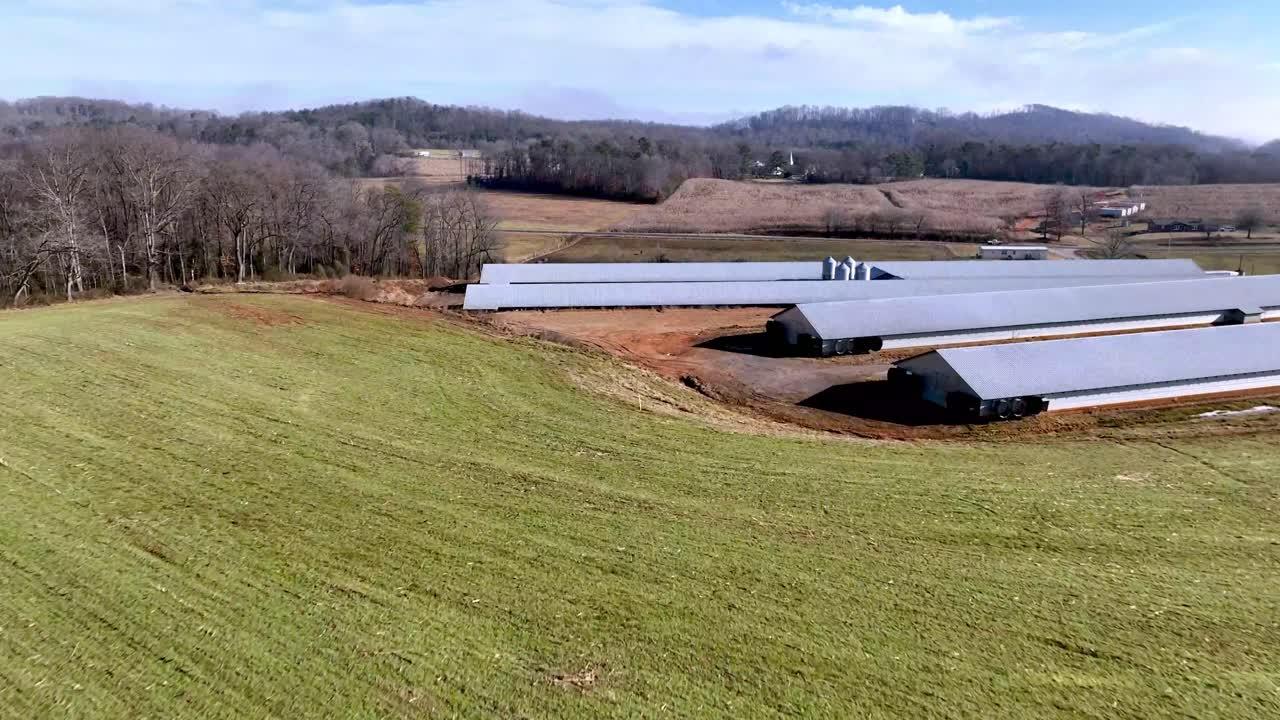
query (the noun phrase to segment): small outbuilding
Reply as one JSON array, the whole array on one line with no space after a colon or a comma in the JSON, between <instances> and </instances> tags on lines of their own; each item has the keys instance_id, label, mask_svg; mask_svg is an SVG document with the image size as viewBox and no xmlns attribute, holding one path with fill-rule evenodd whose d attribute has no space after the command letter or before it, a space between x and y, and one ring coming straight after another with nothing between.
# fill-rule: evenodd
<instances>
[{"instance_id":1,"label":"small outbuilding","mask_svg":"<svg viewBox=\"0 0 1280 720\"><path fill-rule=\"evenodd\" d=\"M983 260L1048 260L1048 254L1047 246L1027 245L985 245L980 247L978 257Z\"/></svg>"},{"instance_id":2,"label":"small outbuilding","mask_svg":"<svg viewBox=\"0 0 1280 720\"><path fill-rule=\"evenodd\" d=\"M890 382L901 396L923 400L946 409L959 420L1003 420L1046 412L1275 388L1280 389L1280 323L1264 323L1233 326L936 350L896 363L890 372Z\"/></svg>"}]
</instances>

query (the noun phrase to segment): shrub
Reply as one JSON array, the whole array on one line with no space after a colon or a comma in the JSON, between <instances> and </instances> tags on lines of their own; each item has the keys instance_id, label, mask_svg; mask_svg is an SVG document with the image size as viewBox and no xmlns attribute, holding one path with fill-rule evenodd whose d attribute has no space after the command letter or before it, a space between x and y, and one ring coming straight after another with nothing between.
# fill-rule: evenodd
<instances>
[{"instance_id":1,"label":"shrub","mask_svg":"<svg viewBox=\"0 0 1280 720\"><path fill-rule=\"evenodd\" d=\"M367 277L355 275L347 275L338 282L338 292L343 295L354 299L369 300L375 296L377 291L374 281Z\"/></svg>"}]
</instances>

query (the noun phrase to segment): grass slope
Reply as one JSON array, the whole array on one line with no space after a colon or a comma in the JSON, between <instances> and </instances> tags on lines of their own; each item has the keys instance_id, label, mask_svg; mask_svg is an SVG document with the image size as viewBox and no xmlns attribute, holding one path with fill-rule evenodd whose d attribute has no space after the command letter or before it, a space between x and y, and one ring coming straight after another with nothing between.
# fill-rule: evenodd
<instances>
[{"instance_id":1,"label":"grass slope","mask_svg":"<svg viewBox=\"0 0 1280 720\"><path fill-rule=\"evenodd\" d=\"M606 361L530 341L497 341L447 325L300 298L245 296L116 301L0 315L0 717L412 717L419 716L948 717L1273 717L1280 712L1280 455L1271 437L1185 444L871 445L740 435L648 413L576 390L566 376Z\"/></svg>"}]
</instances>

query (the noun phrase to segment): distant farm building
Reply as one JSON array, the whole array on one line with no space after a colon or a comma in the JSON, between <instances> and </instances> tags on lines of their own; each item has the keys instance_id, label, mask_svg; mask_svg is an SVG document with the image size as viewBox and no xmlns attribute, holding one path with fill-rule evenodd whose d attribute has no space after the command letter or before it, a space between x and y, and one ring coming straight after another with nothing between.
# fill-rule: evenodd
<instances>
[{"instance_id":1,"label":"distant farm building","mask_svg":"<svg viewBox=\"0 0 1280 720\"><path fill-rule=\"evenodd\" d=\"M1234 230L1215 223L1211 223L1200 219L1189 220L1167 219L1157 219L1149 222L1147 232L1156 233L1213 233Z\"/></svg>"},{"instance_id":2,"label":"distant farm building","mask_svg":"<svg viewBox=\"0 0 1280 720\"><path fill-rule=\"evenodd\" d=\"M1123 404L1280 387L1280 324L1271 323L974 347L941 349L896 363L889 376L896 392L943 407L958 418L973 420L1009 419L1050 411Z\"/></svg>"},{"instance_id":3,"label":"distant farm building","mask_svg":"<svg viewBox=\"0 0 1280 720\"><path fill-rule=\"evenodd\" d=\"M1245 278L1214 278L1172 281L908 297L798 305L777 315L768 323L767 331L775 341L802 355L827 356L916 347L932 347L1037 338L1246 323L1280 318L1280 275Z\"/></svg>"},{"instance_id":4,"label":"distant farm building","mask_svg":"<svg viewBox=\"0 0 1280 720\"><path fill-rule=\"evenodd\" d=\"M1145 211L1147 207L1146 202L1105 202L1094 205L1094 209L1098 216L1102 218L1110 218L1123 219L1133 217Z\"/></svg>"},{"instance_id":5,"label":"distant farm building","mask_svg":"<svg viewBox=\"0 0 1280 720\"><path fill-rule=\"evenodd\" d=\"M985 245L979 248L979 258L985 260L1048 260L1048 248L1044 246L1024 245Z\"/></svg>"}]
</instances>

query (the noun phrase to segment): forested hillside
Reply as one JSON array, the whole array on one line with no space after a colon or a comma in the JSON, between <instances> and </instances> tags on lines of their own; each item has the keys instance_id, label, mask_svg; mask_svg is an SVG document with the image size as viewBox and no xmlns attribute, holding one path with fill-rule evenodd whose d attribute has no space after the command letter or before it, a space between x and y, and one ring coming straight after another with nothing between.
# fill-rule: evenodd
<instances>
[{"instance_id":1,"label":"forested hillside","mask_svg":"<svg viewBox=\"0 0 1280 720\"><path fill-rule=\"evenodd\" d=\"M307 110L230 116L97 100L49 98L0 104L0 132L19 140L58 126L104 127L132 124L181 139L220 145L270 145L286 157L318 165L345 176L380 176L396 172L395 156L415 147L478 148L486 159L477 179L494 186L641 200L662 199L689 177L735 179L761 175L793 176L811 182L866 182L922 176L1103 186L1280 182L1280 155L1274 143L1254 151L1234 140L1206 135L1183 128L1151 125L1109 115L1084 114L1040 106L995 115L954 114L903 107L861 109L788 107L717 127L701 128L622 121L564 122L514 112L435 105L411 98L387 99Z\"/></svg>"},{"instance_id":2,"label":"forested hillside","mask_svg":"<svg viewBox=\"0 0 1280 720\"><path fill-rule=\"evenodd\" d=\"M268 145L210 144L143 127L120 125L111 127L59 127L0 144L0 306L56 296L70 298L101 292L121 292L208 279L242 280L300 275L342 276L346 274L467 277L492 258L494 223L473 191L429 188L411 183L375 185L353 183L310 161Z\"/></svg>"}]
</instances>

